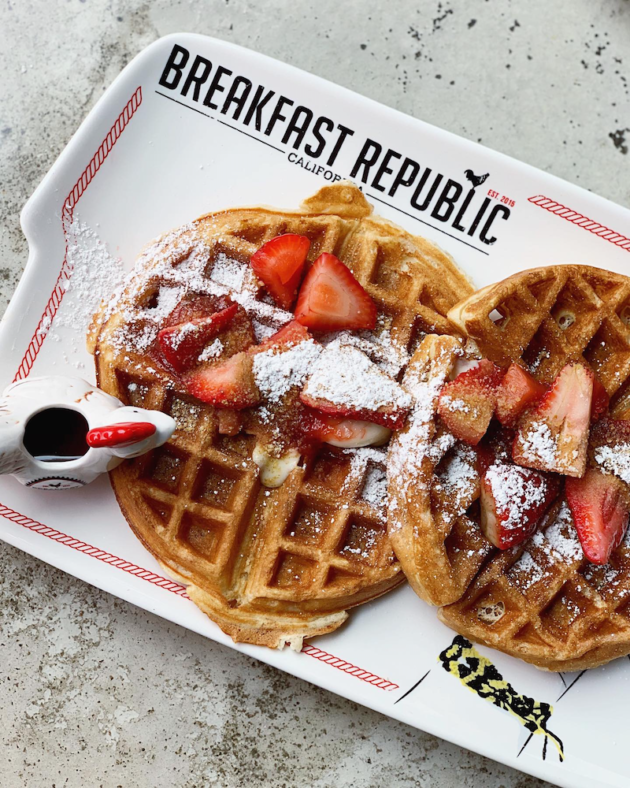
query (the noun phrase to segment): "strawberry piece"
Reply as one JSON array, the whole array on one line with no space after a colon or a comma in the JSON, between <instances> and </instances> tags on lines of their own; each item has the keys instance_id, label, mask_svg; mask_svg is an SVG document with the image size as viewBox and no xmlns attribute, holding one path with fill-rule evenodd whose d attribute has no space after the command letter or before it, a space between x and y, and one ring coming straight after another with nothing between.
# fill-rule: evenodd
<instances>
[{"instance_id":1,"label":"strawberry piece","mask_svg":"<svg viewBox=\"0 0 630 788\"><path fill-rule=\"evenodd\" d=\"M569 476L579 477L585 474L594 376L590 369L579 363L572 363L565 366L556 377L549 390L536 407L524 413L519 422L513 446L513 459L520 465L540 470L556 472Z\"/></svg>"},{"instance_id":2,"label":"strawberry piece","mask_svg":"<svg viewBox=\"0 0 630 788\"><path fill-rule=\"evenodd\" d=\"M305 423L305 432L312 442L323 442L335 446L345 448L354 448L383 445L390 437L390 430L382 426L367 421L348 419L343 417L330 415L309 409Z\"/></svg>"},{"instance_id":3,"label":"strawberry piece","mask_svg":"<svg viewBox=\"0 0 630 788\"><path fill-rule=\"evenodd\" d=\"M322 331L372 329L376 326L377 309L372 299L346 266L334 255L324 252L318 258L308 272L300 289L294 317L302 324L310 328Z\"/></svg>"},{"instance_id":4,"label":"strawberry piece","mask_svg":"<svg viewBox=\"0 0 630 788\"><path fill-rule=\"evenodd\" d=\"M399 429L403 425L412 403L410 395L394 380L385 373L358 348L335 340L323 348L300 395L300 400L305 404L327 414L355 420L368 421L392 429Z\"/></svg>"},{"instance_id":5,"label":"strawberry piece","mask_svg":"<svg viewBox=\"0 0 630 788\"><path fill-rule=\"evenodd\" d=\"M472 445L477 445L488 429L496 406L496 392L503 375L502 370L487 359L482 359L477 366L461 373L452 381L445 384L438 399L438 413L445 425L455 437Z\"/></svg>"},{"instance_id":6,"label":"strawberry piece","mask_svg":"<svg viewBox=\"0 0 630 788\"><path fill-rule=\"evenodd\" d=\"M584 553L588 560L596 564L606 564L612 552L621 542L627 529L629 513L626 485L614 476L605 474L595 469L589 469L583 478L567 478L566 483L566 496Z\"/></svg>"},{"instance_id":7,"label":"strawberry piece","mask_svg":"<svg viewBox=\"0 0 630 788\"><path fill-rule=\"evenodd\" d=\"M610 399L608 394L603 385L596 376L594 376L593 385L593 389L591 409L591 421L598 421L608 408Z\"/></svg>"},{"instance_id":8,"label":"strawberry piece","mask_svg":"<svg viewBox=\"0 0 630 788\"><path fill-rule=\"evenodd\" d=\"M506 463L493 463L484 473L481 480L481 528L488 539L497 549L505 550L520 544L532 534L538 522L557 495L559 487L558 480L535 471Z\"/></svg>"},{"instance_id":9,"label":"strawberry piece","mask_svg":"<svg viewBox=\"0 0 630 788\"><path fill-rule=\"evenodd\" d=\"M338 418L342 421L348 420L368 422L390 429L401 429L404 424L410 408L398 408L394 406L389 406L373 410L334 403L302 392L299 397L303 403L319 411L323 414Z\"/></svg>"},{"instance_id":10,"label":"strawberry piece","mask_svg":"<svg viewBox=\"0 0 630 788\"><path fill-rule=\"evenodd\" d=\"M271 296L281 308L289 310L293 304L300 284L310 244L309 239L304 236L293 234L287 234L278 236L267 242L253 254L250 261L253 270L257 277L263 282Z\"/></svg>"},{"instance_id":11,"label":"strawberry piece","mask_svg":"<svg viewBox=\"0 0 630 788\"><path fill-rule=\"evenodd\" d=\"M233 303L220 311L205 317L196 318L163 328L158 334L158 341L163 357L175 371L182 372L196 364L200 355L209 341L214 338L232 321L238 310L238 305Z\"/></svg>"},{"instance_id":12,"label":"strawberry piece","mask_svg":"<svg viewBox=\"0 0 630 788\"><path fill-rule=\"evenodd\" d=\"M293 345L312 338L307 328L297 321L293 320L285 325L275 333L257 346L251 349L251 352L262 352L268 350L273 347Z\"/></svg>"},{"instance_id":13,"label":"strawberry piece","mask_svg":"<svg viewBox=\"0 0 630 788\"><path fill-rule=\"evenodd\" d=\"M540 400L548 390L544 384L540 383L528 372L519 365L512 363L508 369L501 383L497 389L497 397L496 416L500 423L506 426L513 425L526 409Z\"/></svg>"},{"instance_id":14,"label":"strawberry piece","mask_svg":"<svg viewBox=\"0 0 630 788\"><path fill-rule=\"evenodd\" d=\"M260 395L256 385L253 373L253 359L247 352L239 352L220 364L195 370L184 376L183 381L188 391L198 399L219 408L230 408L238 410L254 406L260 401Z\"/></svg>"},{"instance_id":15,"label":"strawberry piece","mask_svg":"<svg viewBox=\"0 0 630 788\"><path fill-rule=\"evenodd\" d=\"M173 310L164 323L163 328L189 322L195 319L206 317L221 311L229 306L234 302L227 296L200 295L195 293L185 296Z\"/></svg>"}]
</instances>

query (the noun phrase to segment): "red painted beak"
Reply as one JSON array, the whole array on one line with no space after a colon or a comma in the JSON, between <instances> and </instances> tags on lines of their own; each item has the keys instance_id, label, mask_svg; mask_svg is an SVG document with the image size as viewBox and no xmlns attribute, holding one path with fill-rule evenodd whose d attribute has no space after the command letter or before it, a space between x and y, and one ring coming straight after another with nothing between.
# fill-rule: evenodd
<instances>
[{"instance_id":1,"label":"red painted beak","mask_svg":"<svg viewBox=\"0 0 630 788\"><path fill-rule=\"evenodd\" d=\"M156 432L156 428L154 424L147 422L125 422L102 427L94 428L87 433L86 439L88 446L93 448L116 447L122 447L132 445L146 439Z\"/></svg>"}]
</instances>

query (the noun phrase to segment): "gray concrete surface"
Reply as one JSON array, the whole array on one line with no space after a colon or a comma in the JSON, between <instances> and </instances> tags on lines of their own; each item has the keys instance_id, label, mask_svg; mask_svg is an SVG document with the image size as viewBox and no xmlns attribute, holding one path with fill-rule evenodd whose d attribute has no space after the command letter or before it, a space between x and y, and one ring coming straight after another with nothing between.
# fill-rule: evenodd
<instances>
[{"instance_id":1,"label":"gray concrete surface","mask_svg":"<svg viewBox=\"0 0 630 788\"><path fill-rule=\"evenodd\" d=\"M630 2L626 0L343 0L298 1L208 0L3 0L0 12L0 314L11 296L28 253L19 225L19 210L90 108L132 56L160 35L183 30L210 34L247 46L322 76L423 119L521 159L626 205L630 200L630 123L627 61L630 41ZM0 544L0 737L4 746L0 769L2 787L117 786L402 786L535 788L542 783L293 679L97 591L7 546Z\"/></svg>"}]
</instances>

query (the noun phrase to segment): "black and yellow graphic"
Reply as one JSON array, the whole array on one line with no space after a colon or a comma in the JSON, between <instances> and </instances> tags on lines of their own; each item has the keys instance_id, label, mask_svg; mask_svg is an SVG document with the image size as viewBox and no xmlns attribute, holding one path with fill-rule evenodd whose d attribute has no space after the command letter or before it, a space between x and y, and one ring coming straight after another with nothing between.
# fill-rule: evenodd
<instances>
[{"instance_id":1,"label":"black and yellow graphic","mask_svg":"<svg viewBox=\"0 0 630 788\"><path fill-rule=\"evenodd\" d=\"M550 704L538 701L523 695L519 695L503 677L492 663L478 652L468 640L458 634L454 639L451 645L438 656L445 670L458 678L468 689L514 716L530 731L530 735L539 734L546 736L543 752L543 758L546 754L547 740L551 740L558 751L560 760L564 761L564 749L561 739L546 728L554 708Z\"/></svg>"}]
</instances>

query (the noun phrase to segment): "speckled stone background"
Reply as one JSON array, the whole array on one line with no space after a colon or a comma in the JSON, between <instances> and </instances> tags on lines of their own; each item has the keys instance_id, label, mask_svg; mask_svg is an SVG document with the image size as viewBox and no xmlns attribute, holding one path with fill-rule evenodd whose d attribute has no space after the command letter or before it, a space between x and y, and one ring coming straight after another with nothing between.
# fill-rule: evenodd
<instances>
[{"instance_id":1,"label":"speckled stone background","mask_svg":"<svg viewBox=\"0 0 630 788\"><path fill-rule=\"evenodd\" d=\"M11 297L28 253L19 225L19 210L91 107L132 56L159 36L180 31L207 33L252 48L329 79L403 111L528 162L621 203L630 203L629 114L630 2L626 0L318 0L317 4L291 0L151 0L2 0L0 10L0 315ZM310 686L123 603L0 543L0 784L4 787L227 786L428 786L438 788L537 788L545 784Z\"/></svg>"}]
</instances>

